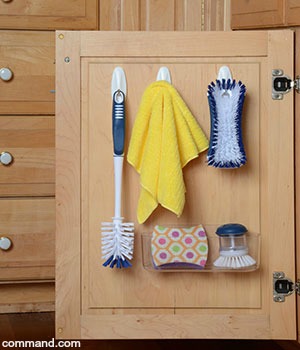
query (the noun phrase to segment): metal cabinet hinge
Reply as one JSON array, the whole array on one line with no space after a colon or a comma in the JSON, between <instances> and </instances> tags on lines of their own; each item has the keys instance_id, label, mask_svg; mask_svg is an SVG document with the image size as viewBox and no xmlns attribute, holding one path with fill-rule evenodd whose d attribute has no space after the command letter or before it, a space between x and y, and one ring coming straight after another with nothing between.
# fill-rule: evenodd
<instances>
[{"instance_id":1,"label":"metal cabinet hinge","mask_svg":"<svg viewBox=\"0 0 300 350\"><path fill-rule=\"evenodd\" d=\"M295 80L292 80L289 76L285 75L284 76L284 71L281 69L273 69L272 72L272 99L277 100L281 100L283 99L283 95L289 92L293 89L295 89L299 94L300 92L300 76L297 76Z\"/></svg>"},{"instance_id":2,"label":"metal cabinet hinge","mask_svg":"<svg viewBox=\"0 0 300 350\"><path fill-rule=\"evenodd\" d=\"M295 292L296 294L300 295L300 280L299 280L295 283L290 279L286 277L284 272L273 272L273 300L276 302L283 302L285 301L285 297L290 295L294 293Z\"/></svg>"}]
</instances>

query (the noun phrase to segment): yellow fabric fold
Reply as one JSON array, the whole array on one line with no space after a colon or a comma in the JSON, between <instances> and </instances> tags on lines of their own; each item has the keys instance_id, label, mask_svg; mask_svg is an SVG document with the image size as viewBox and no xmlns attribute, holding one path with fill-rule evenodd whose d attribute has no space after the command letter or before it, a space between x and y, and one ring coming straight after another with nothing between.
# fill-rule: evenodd
<instances>
[{"instance_id":1,"label":"yellow fabric fold","mask_svg":"<svg viewBox=\"0 0 300 350\"><path fill-rule=\"evenodd\" d=\"M197 157L199 153L207 149L209 145L208 140L196 120L175 88L166 81L157 81L148 86L143 95L132 131L127 157L128 162L135 168L140 175L141 190L138 204L137 215L139 224L145 222L159 204L176 214L180 216L183 210L185 202L185 187L182 169L189 161Z\"/></svg>"}]
</instances>

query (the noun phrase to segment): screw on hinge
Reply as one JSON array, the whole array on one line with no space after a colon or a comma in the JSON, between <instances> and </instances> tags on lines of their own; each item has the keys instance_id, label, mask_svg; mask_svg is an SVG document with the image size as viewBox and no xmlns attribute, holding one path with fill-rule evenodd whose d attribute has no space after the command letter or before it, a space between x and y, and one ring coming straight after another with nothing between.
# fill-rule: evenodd
<instances>
[{"instance_id":1,"label":"screw on hinge","mask_svg":"<svg viewBox=\"0 0 300 350\"><path fill-rule=\"evenodd\" d=\"M283 296L274 296L273 299L275 302L284 302L285 301L285 297Z\"/></svg>"},{"instance_id":2,"label":"screw on hinge","mask_svg":"<svg viewBox=\"0 0 300 350\"><path fill-rule=\"evenodd\" d=\"M284 278L285 276L284 272L274 272L273 274L273 278L280 279Z\"/></svg>"}]
</instances>

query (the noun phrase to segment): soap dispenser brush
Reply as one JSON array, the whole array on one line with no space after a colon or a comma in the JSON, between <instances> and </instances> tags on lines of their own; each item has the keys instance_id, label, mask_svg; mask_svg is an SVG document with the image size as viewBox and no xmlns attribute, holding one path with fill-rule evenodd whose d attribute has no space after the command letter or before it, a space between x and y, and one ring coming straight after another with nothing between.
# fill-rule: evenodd
<instances>
[{"instance_id":1,"label":"soap dispenser brush","mask_svg":"<svg viewBox=\"0 0 300 350\"><path fill-rule=\"evenodd\" d=\"M256 265L256 261L248 254L249 251L246 238L247 229L244 225L234 223L230 224L226 224L218 227L216 233L219 237L219 257L215 260L213 264L216 268L233 269L241 269Z\"/></svg>"}]
</instances>

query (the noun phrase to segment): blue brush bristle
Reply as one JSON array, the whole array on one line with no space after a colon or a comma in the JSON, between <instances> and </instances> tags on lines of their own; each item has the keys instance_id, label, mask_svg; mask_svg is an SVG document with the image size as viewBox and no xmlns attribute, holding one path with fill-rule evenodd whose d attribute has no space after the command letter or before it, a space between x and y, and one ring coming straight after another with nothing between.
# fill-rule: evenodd
<instances>
[{"instance_id":1,"label":"blue brush bristle","mask_svg":"<svg viewBox=\"0 0 300 350\"><path fill-rule=\"evenodd\" d=\"M132 267L132 264L128 261L126 259L122 259L122 258L118 256L114 259L114 257L112 256L106 260L103 264L104 268L105 267L109 266L110 268L114 268L115 266L120 269L123 267L124 268Z\"/></svg>"},{"instance_id":2,"label":"blue brush bristle","mask_svg":"<svg viewBox=\"0 0 300 350\"><path fill-rule=\"evenodd\" d=\"M241 121L243 107L246 90L245 86L240 80L239 82L222 79L222 81L216 79L216 83L212 82L208 87L207 93L210 110L211 124L210 139L210 143L207 157L208 165L220 168L238 168L246 163L246 156L242 138ZM228 116L229 112L223 115L225 108L233 107L232 115ZM233 125L228 125L224 124L227 118ZM226 132L222 129L226 125ZM234 96L235 100L229 100ZM224 120L220 120L223 116ZM223 127L219 127L221 123ZM224 109L222 112L222 106Z\"/></svg>"}]
</instances>

